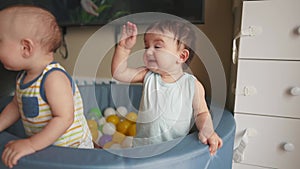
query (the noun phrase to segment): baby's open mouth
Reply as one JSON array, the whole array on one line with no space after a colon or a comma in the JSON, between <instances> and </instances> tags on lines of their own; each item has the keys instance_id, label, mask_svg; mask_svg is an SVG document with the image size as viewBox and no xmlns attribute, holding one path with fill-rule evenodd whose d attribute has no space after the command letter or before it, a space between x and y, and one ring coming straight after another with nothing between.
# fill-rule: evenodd
<instances>
[{"instance_id":1,"label":"baby's open mouth","mask_svg":"<svg viewBox=\"0 0 300 169\"><path fill-rule=\"evenodd\" d=\"M150 60L147 61L149 62L156 62L156 60L152 59Z\"/></svg>"}]
</instances>

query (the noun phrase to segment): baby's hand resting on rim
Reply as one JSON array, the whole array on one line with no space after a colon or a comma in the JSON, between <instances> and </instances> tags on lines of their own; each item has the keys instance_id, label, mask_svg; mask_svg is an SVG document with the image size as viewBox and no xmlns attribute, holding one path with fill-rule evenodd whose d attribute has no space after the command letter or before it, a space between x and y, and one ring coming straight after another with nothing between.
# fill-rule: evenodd
<instances>
[{"instance_id":1,"label":"baby's hand resting on rim","mask_svg":"<svg viewBox=\"0 0 300 169\"><path fill-rule=\"evenodd\" d=\"M208 144L209 146L209 150L211 155L215 155L217 151L217 149L220 149L222 147L223 143L222 139L218 136L216 132L214 132L210 137L206 139L202 138L200 138L200 133L199 136L200 141L204 144Z\"/></svg>"},{"instance_id":2,"label":"baby's hand resting on rim","mask_svg":"<svg viewBox=\"0 0 300 169\"><path fill-rule=\"evenodd\" d=\"M137 30L137 26L134 24L130 22L127 22L127 24L124 24L122 28L121 36L120 40L119 45L120 46L126 49L130 49L134 46L136 42Z\"/></svg>"},{"instance_id":3,"label":"baby's hand resting on rim","mask_svg":"<svg viewBox=\"0 0 300 169\"><path fill-rule=\"evenodd\" d=\"M15 140L8 142L5 146L5 148L2 155L2 160L5 165L10 168L13 168L13 166L17 165L17 161L22 157L26 155L32 154L33 153L37 151L32 147L32 146L29 139L22 139L20 140Z\"/></svg>"}]
</instances>

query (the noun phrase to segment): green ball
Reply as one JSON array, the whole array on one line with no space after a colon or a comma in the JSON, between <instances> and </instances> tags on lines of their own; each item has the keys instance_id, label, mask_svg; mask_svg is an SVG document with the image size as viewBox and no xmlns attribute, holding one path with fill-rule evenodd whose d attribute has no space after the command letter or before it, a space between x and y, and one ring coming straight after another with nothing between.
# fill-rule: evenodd
<instances>
[{"instance_id":1,"label":"green ball","mask_svg":"<svg viewBox=\"0 0 300 169\"><path fill-rule=\"evenodd\" d=\"M101 110L98 108L91 108L88 113L88 119L92 119L97 120L101 118L102 116Z\"/></svg>"}]
</instances>

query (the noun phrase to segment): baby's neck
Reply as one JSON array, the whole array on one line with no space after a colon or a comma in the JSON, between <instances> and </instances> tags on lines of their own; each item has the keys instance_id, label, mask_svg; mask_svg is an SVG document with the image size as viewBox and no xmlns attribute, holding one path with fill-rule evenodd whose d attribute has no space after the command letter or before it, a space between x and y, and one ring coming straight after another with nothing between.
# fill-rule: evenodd
<instances>
[{"instance_id":1,"label":"baby's neck","mask_svg":"<svg viewBox=\"0 0 300 169\"><path fill-rule=\"evenodd\" d=\"M37 61L33 63L31 67L27 69L25 69L26 73L26 78L24 79L24 83L27 82L28 82L34 79L40 75L44 70L47 66L49 64L54 61L53 60L52 57L40 56L45 58L38 60Z\"/></svg>"},{"instance_id":2,"label":"baby's neck","mask_svg":"<svg viewBox=\"0 0 300 169\"><path fill-rule=\"evenodd\" d=\"M159 75L161 75L161 79L165 82L168 83L172 83L177 81L184 73L183 71L177 71L179 72L169 73L164 73Z\"/></svg>"}]
</instances>

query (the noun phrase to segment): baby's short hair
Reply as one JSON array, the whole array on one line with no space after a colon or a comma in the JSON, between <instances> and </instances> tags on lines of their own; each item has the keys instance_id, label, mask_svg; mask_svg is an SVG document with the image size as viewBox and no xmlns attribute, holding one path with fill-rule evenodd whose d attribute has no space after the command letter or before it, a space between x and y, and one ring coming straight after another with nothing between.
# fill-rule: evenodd
<instances>
[{"instance_id":1,"label":"baby's short hair","mask_svg":"<svg viewBox=\"0 0 300 169\"><path fill-rule=\"evenodd\" d=\"M35 30L29 30L33 32L34 32L34 37L47 52L54 52L60 47L62 39L61 31L59 26L54 15L45 9L36 6L30 5L14 5L16 6L11 6L3 10L3 11L7 10L11 10L15 15L14 16L16 17L21 16L27 18L26 22L30 22Z\"/></svg>"},{"instance_id":2,"label":"baby's short hair","mask_svg":"<svg viewBox=\"0 0 300 169\"><path fill-rule=\"evenodd\" d=\"M177 42L178 46L182 44L184 45L184 48L189 50L189 57L185 63L186 63L186 67L190 63L194 55L195 39L195 33L191 26L191 23L182 21L180 20L173 20L169 19L171 20L163 20L155 22L146 28L146 33L153 30L156 31L162 32L163 34L166 30L167 31L174 34L174 39L178 41Z\"/></svg>"}]
</instances>

